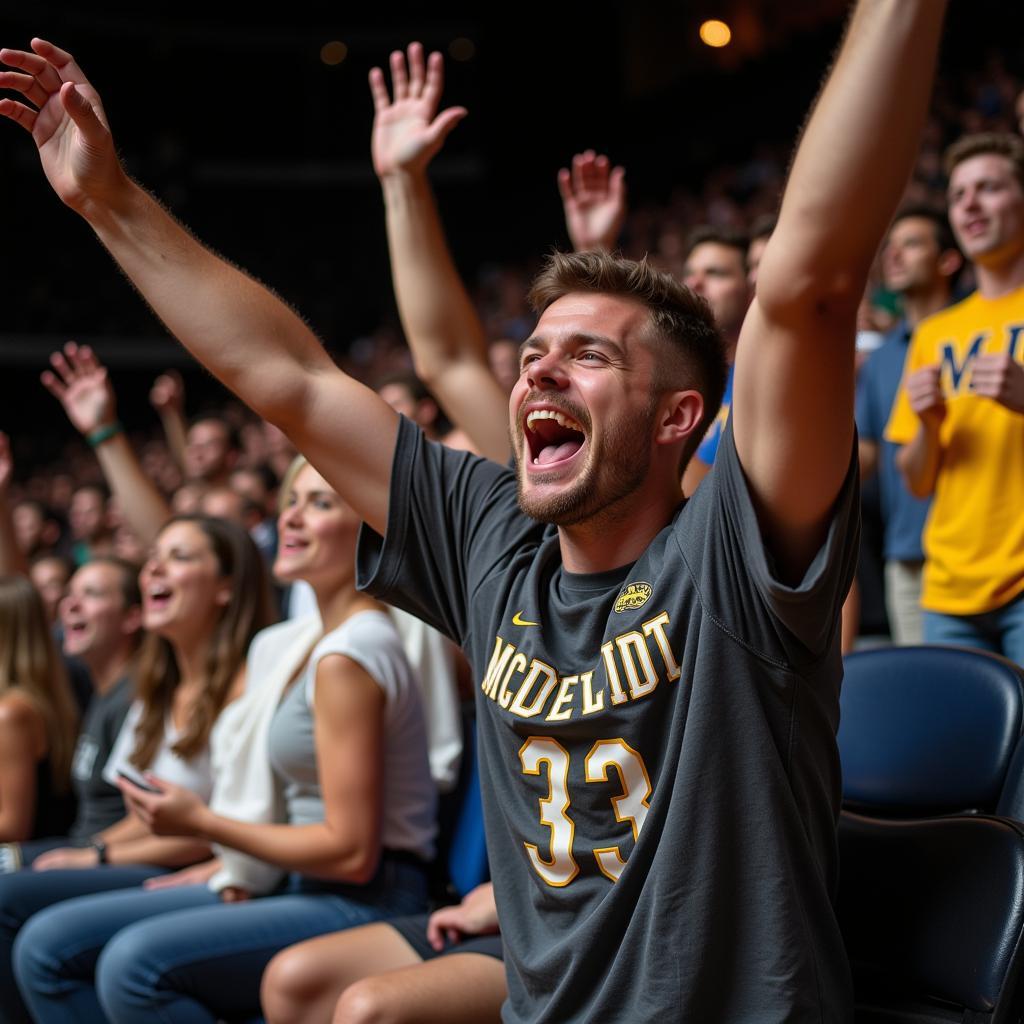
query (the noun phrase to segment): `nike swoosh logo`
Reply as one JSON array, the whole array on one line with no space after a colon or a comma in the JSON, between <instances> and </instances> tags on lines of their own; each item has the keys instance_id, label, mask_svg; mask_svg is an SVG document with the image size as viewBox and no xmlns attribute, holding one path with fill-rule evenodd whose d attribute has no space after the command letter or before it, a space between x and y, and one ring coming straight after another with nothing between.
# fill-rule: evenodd
<instances>
[{"instance_id":1,"label":"nike swoosh logo","mask_svg":"<svg viewBox=\"0 0 1024 1024\"><path fill-rule=\"evenodd\" d=\"M523 619L521 616L523 612L519 611L514 614L512 621L514 625L526 627L527 626L538 626L539 623Z\"/></svg>"}]
</instances>

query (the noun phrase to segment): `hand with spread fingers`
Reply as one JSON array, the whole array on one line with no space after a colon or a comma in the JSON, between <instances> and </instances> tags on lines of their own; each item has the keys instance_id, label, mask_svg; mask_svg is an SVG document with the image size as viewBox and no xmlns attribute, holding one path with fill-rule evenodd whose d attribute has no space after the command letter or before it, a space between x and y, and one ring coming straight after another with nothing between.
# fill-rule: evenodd
<instances>
[{"instance_id":1,"label":"hand with spread fingers","mask_svg":"<svg viewBox=\"0 0 1024 1024\"><path fill-rule=\"evenodd\" d=\"M50 360L52 368L41 375L41 381L50 393L60 401L73 426L86 436L116 421L116 406L114 393L106 370L89 347L68 342L63 350L52 354Z\"/></svg>"},{"instance_id":2,"label":"hand with spread fingers","mask_svg":"<svg viewBox=\"0 0 1024 1024\"><path fill-rule=\"evenodd\" d=\"M567 229L575 251L596 250L611 251L615 246L626 215L625 169L620 166L612 167L606 156L596 154L593 149L573 157L571 170L564 168L558 172L558 184L564 208Z\"/></svg>"},{"instance_id":3,"label":"hand with spread fingers","mask_svg":"<svg viewBox=\"0 0 1024 1024\"><path fill-rule=\"evenodd\" d=\"M80 212L94 199L109 200L128 180L118 159L100 98L70 54L45 40L33 38L30 51L0 48L0 62L15 70L0 71L0 88L20 93L22 100L6 97L0 100L0 114L20 124L34 138L45 174L62 201Z\"/></svg>"},{"instance_id":4,"label":"hand with spread fingers","mask_svg":"<svg viewBox=\"0 0 1024 1024\"><path fill-rule=\"evenodd\" d=\"M423 173L432 158L440 149L446 137L468 111L462 107L450 107L438 114L437 110L443 88L444 72L442 55L434 51L425 62L422 44L415 42L408 47L408 58L400 51L394 51L390 58L393 95L389 96L383 71L377 66L370 71L369 82L375 110L371 147L374 168L379 178L402 173Z\"/></svg>"}]
</instances>

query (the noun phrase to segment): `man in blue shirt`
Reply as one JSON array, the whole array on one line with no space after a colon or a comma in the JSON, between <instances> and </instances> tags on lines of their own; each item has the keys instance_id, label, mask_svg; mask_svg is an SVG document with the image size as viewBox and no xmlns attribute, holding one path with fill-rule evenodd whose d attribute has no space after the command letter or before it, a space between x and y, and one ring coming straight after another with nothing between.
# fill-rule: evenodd
<instances>
[{"instance_id":1,"label":"man in blue shirt","mask_svg":"<svg viewBox=\"0 0 1024 1024\"><path fill-rule=\"evenodd\" d=\"M747 261L748 239L738 232L706 226L695 230L690 239L690 249L685 263L683 283L709 303L722 336L729 368L726 390L720 410L686 469L682 483L684 493L689 497L714 464L720 437L731 408L732 394L732 370L739 333L753 293L753 285L749 282Z\"/></svg>"},{"instance_id":2,"label":"man in blue shirt","mask_svg":"<svg viewBox=\"0 0 1024 1024\"><path fill-rule=\"evenodd\" d=\"M905 207L894 219L882 251L882 271L886 286L902 297L905 318L887 334L882 345L869 356L858 377L855 413L859 436L859 455L862 478L878 472L882 507L886 602L892 637L897 644L922 643L922 626L920 599L923 556L921 537L930 502L911 496L894 462L898 446L884 440L884 431L903 376L904 362L913 330L920 321L950 304L953 283L963 263L944 213L928 206Z\"/></svg>"}]
</instances>

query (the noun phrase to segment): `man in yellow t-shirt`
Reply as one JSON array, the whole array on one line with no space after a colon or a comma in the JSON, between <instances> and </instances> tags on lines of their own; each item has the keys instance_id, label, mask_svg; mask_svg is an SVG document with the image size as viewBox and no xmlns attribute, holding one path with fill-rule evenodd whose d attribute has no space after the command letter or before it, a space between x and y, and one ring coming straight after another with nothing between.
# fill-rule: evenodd
<instances>
[{"instance_id":1,"label":"man in yellow t-shirt","mask_svg":"<svg viewBox=\"0 0 1024 1024\"><path fill-rule=\"evenodd\" d=\"M886 430L887 439L903 446L896 460L911 492L920 497L934 496L924 539L926 561L922 599L925 641L962 644L998 652L1024 664L1024 246L1024 141L1015 136L988 133L961 138L947 153L949 220L965 256L972 262L978 286L976 293L957 305L924 320L916 330L907 359L904 383Z\"/></svg>"}]
</instances>

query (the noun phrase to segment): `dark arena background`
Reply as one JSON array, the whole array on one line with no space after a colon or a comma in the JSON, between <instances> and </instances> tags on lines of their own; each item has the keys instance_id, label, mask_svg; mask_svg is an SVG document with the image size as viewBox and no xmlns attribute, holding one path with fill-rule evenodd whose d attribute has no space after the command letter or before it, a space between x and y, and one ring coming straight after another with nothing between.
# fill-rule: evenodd
<instances>
[{"instance_id":1,"label":"dark arena background","mask_svg":"<svg viewBox=\"0 0 1024 1024\"><path fill-rule=\"evenodd\" d=\"M368 156L372 110L365 77L393 49L416 39L446 55L445 104L464 104L470 110L431 170L458 266L490 312L492 335L521 331L515 304L539 255L567 243L554 175L578 151L591 146L627 168L631 215L622 245L630 255L663 250L668 258L707 209L740 223L773 205L797 129L840 32L846 4L839 0L698 0L586 4L411 4L51 3L4 4L0 32L5 45L22 46L39 34L70 50L101 92L127 167L203 239L272 286L307 317L333 354L369 364L375 346L398 343L379 191ZM48 353L68 338L92 343L112 369L126 426L144 432L158 427L145 395L157 372L175 364L185 374L190 414L225 396L165 334L76 216L61 208L37 169L35 150L14 124L5 123L0 148L3 236L0 341L0 427L13 437L19 476L55 458L74 435L59 408L37 383ZM946 136L962 130L962 112L986 105L986 83L1024 75L1024 8L995 0L951 4L938 96ZM711 17L731 24L733 41L720 50L702 44L698 26Z\"/></svg>"}]
</instances>

